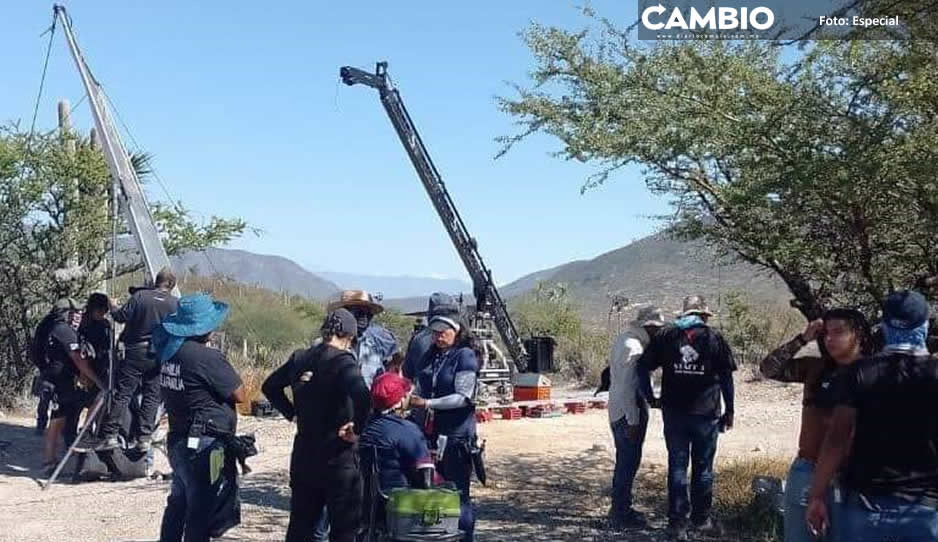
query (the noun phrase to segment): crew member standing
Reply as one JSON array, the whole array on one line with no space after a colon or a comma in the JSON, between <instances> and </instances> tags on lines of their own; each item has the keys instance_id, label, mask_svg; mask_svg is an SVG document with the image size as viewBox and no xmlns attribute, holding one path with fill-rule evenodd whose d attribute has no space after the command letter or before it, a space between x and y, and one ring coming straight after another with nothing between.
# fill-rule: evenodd
<instances>
[{"instance_id":1,"label":"crew member standing","mask_svg":"<svg viewBox=\"0 0 938 542\"><path fill-rule=\"evenodd\" d=\"M644 350L665 323L660 310L652 306L641 308L636 318L615 341L609 361L610 377L608 404L609 419L616 449L616 460L614 468L611 519L613 529L620 530L629 527L643 527L647 525L644 515L632 507L632 492L633 482L641 462L643 446L649 418L648 405L640 395L636 365Z\"/></svg>"},{"instance_id":2,"label":"crew member standing","mask_svg":"<svg viewBox=\"0 0 938 542\"><path fill-rule=\"evenodd\" d=\"M436 446L440 474L445 480L455 484L461 495L461 509L459 528L465 533L464 542L472 542L475 520L470 495L470 480L473 469L473 452L476 448L475 396L481 356L479 346L464 320L458 320L444 316L436 316L429 322L433 343L422 364L424 368L418 376L417 393L410 402L411 407L427 409L425 431L431 444Z\"/></svg>"},{"instance_id":3,"label":"crew member standing","mask_svg":"<svg viewBox=\"0 0 938 542\"><path fill-rule=\"evenodd\" d=\"M730 347L719 333L706 324L712 314L701 296L690 296L684 299L683 314L672 325L662 329L644 352L638 363L639 381L642 393L651 406L662 408L665 441L668 452L668 514L670 535L677 540L688 540L688 512L692 529L702 534L720 536L720 529L711 519L713 496L713 468L719 432L732 428L734 419L734 390L732 374L736 367ZM662 367L661 398L654 398L649 372ZM690 497L688 500L688 461L691 465ZM721 394L725 408L721 416Z\"/></svg>"},{"instance_id":4,"label":"crew member standing","mask_svg":"<svg viewBox=\"0 0 938 542\"><path fill-rule=\"evenodd\" d=\"M49 427L45 435L43 451L43 466L47 475L51 475L56 465L56 453L60 437L64 434L66 446L70 446L75 438L75 430L81 410L87 406L90 397L87 391L91 382L101 390L107 390L106 386L93 370L90 362L81 355L81 349L77 331L81 317L80 306L71 298L64 298L57 301L50 315L44 320L36 334L38 339L42 344L42 351L38 354L44 361L43 374L54 386L54 404Z\"/></svg>"},{"instance_id":5,"label":"crew member standing","mask_svg":"<svg viewBox=\"0 0 938 542\"><path fill-rule=\"evenodd\" d=\"M286 542L307 542L321 524L322 515L327 512L330 528L329 540L333 542L353 542L360 524L362 500L362 483L357 454L357 441L371 410L370 395L354 355L349 351L357 335L358 324L352 313L340 308L328 314L321 328L322 341L310 348L294 352L284 365L273 372L263 384L262 391L274 407L289 420L296 419L297 429L290 464L291 510ZM287 387L292 388L293 402L289 400L284 392Z\"/></svg>"},{"instance_id":6,"label":"crew member standing","mask_svg":"<svg viewBox=\"0 0 938 542\"><path fill-rule=\"evenodd\" d=\"M140 387L142 394L140 413L140 434L137 438L137 446L142 451L148 451L160 402L160 367L150 349L150 341L153 330L166 316L176 311L179 302L171 293L176 284L176 279L171 269L163 268L157 274L154 289L138 289L122 307L113 309L111 313L114 321L125 324L120 340L124 345L125 357L118 370L116 388L111 409L102 428L101 437L104 442L98 449L111 449L119 447L118 435L122 413L127 408L133 394Z\"/></svg>"},{"instance_id":7,"label":"crew member standing","mask_svg":"<svg viewBox=\"0 0 938 542\"><path fill-rule=\"evenodd\" d=\"M245 402L246 394L240 378L221 351L207 346L212 333L227 318L228 306L205 294L184 296L179 302L178 311L166 318L154 332L153 343L160 366L159 383L169 419L167 446L173 477L161 528L160 542L209 542L213 527L214 515L221 506L222 496L221 484L237 483L235 479L222 482L227 464L224 437L235 433L237 424L235 404Z\"/></svg>"},{"instance_id":8,"label":"crew member standing","mask_svg":"<svg viewBox=\"0 0 938 542\"><path fill-rule=\"evenodd\" d=\"M343 307L354 316L357 322L356 337L350 348L357 358L361 373L369 390L375 377L384 372L385 365L400 351L395 336L389 330L373 320L379 314L384 310L383 306L368 292L360 290L346 290L341 293L339 299L329 304L327 309L331 312Z\"/></svg>"}]
</instances>

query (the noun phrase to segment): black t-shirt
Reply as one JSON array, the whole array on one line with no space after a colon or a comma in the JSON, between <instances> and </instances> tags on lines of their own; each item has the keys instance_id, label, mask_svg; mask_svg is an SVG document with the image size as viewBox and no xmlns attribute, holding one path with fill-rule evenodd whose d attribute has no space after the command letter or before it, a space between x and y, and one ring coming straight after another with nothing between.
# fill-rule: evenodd
<instances>
[{"instance_id":1,"label":"black t-shirt","mask_svg":"<svg viewBox=\"0 0 938 542\"><path fill-rule=\"evenodd\" d=\"M59 393L74 386L74 379L77 374L77 370L71 358L71 353L80 351L80 345L78 334L67 322L59 320L55 322L48 336L46 350L46 355L48 362L47 368L44 372L45 376L55 384Z\"/></svg>"},{"instance_id":2,"label":"black t-shirt","mask_svg":"<svg viewBox=\"0 0 938 542\"><path fill-rule=\"evenodd\" d=\"M100 320L93 320L90 318L83 319L78 331L79 336L83 342L87 342L94 348L95 356L93 367L95 371L99 376L106 375L109 365L111 342L111 334L112 330L110 322L104 319Z\"/></svg>"},{"instance_id":3,"label":"black t-shirt","mask_svg":"<svg viewBox=\"0 0 938 542\"><path fill-rule=\"evenodd\" d=\"M856 427L852 450L845 475L845 484L851 489L873 495L891 495L915 499L920 498L932 503L938 503L938 360L928 356L893 353L879 355L859 361L844 372L837 382L838 404L856 409Z\"/></svg>"},{"instance_id":4,"label":"black t-shirt","mask_svg":"<svg viewBox=\"0 0 938 542\"><path fill-rule=\"evenodd\" d=\"M638 362L650 372L660 367L663 371L661 395L662 406L689 414L716 417L721 415L721 396L720 379L727 376L737 368L730 347L719 333L706 325L698 325L685 329L673 325L659 331Z\"/></svg>"},{"instance_id":5,"label":"black t-shirt","mask_svg":"<svg viewBox=\"0 0 938 542\"><path fill-rule=\"evenodd\" d=\"M111 313L114 320L126 324L121 334L120 339L125 345L142 342L149 340L154 327L161 322L164 317L176 311L178 306L178 299L169 292L157 289L143 289L135 292L125 304Z\"/></svg>"},{"instance_id":6,"label":"black t-shirt","mask_svg":"<svg viewBox=\"0 0 938 542\"><path fill-rule=\"evenodd\" d=\"M162 394L169 417L170 439L174 440L188 437L190 425L197 419L201 419L206 428L225 433L235 433L237 418L232 397L233 392L241 386L241 379L219 350L211 348L193 340L187 340L172 358L162 363L160 381Z\"/></svg>"}]
</instances>

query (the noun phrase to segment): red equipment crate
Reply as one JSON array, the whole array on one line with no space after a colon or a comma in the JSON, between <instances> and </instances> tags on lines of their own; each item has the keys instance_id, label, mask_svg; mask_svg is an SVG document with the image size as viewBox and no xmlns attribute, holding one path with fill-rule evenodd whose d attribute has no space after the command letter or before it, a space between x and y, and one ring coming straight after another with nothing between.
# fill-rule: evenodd
<instances>
[{"instance_id":1,"label":"red equipment crate","mask_svg":"<svg viewBox=\"0 0 938 542\"><path fill-rule=\"evenodd\" d=\"M506 407L501 409L501 415L502 419L507 420L517 420L522 418L522 411L520 408L512 407Z\"/></svg>"},{"instance_id":2,"label":"red equipment crate","mask_svg":"<svg viewBox=\"0 0 938 542\"><path fill-rule=\"evenodd\" d=\"M589 408L594 409L606 409L608 404L604 401L590 401L589 404Z\"/></svg>"},{"instance_id":3,"label":"red equipment crate","mask_svg":"<svg viewBox=\"0 0 938 542\"><path fill-rule=\"evenodd\" d=\"M494 419L494 414L490 410L487 409L483 410L478 410L476 413L476 419L478 423L483 423L491 421Z\"/></svg>"},{"instance_id":4,"label":"red equipment crate","mask_svg":"<svg viewBox=\"0 0 938 542\"><path fill-rule=\"evenodd\" d=\"M566 411L572 414L580 414L586 412L586 404L581 402L572 402L568 403L565 403Z\"/></svg>"},{"instance_id":5,"label":"red equipment crate","mask_svg":"<svg viewBox=\"0 0 938 542\"><path fill-rule=\"evenodd\" d=\"M550 386L539 386L537 387L513 387L513 399L516 401L529 401L550 400Z\"/></svg>"}]
</instances>

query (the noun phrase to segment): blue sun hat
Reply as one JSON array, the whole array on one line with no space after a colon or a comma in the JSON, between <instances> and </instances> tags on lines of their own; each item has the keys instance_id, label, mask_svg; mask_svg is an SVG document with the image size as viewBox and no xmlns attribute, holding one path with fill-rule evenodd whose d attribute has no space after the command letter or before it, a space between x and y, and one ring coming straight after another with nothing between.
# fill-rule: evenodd
<instances>
[{"instance_id":1,"label":"blue sun hat","mask_svg":"<svg viewBox=\"0 0 938 542\"><path fill-rule=\"evenodd\" d=\"M225 319L228 313L228 304L214 300L210 294L193 294L184 296L179 301L177 311L168 315L154 330L151 341L151 347L158 356L160 362L170 359L179 349L187 338L205 335L215 330Z\"/></svg>"}]
</instances>

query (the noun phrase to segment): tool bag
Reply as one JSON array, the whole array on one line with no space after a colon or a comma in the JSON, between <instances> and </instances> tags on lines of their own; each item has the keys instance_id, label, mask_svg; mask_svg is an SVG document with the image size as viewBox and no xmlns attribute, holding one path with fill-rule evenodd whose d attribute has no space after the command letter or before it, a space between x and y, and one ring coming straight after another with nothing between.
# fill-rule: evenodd
<instances>
[{"instance_id":1,"label":"tool bag","mask_svg":"<svg viewBox=\"0 0 938 542\"><path fill-rule=\"evenodd\" d=\"M445 489L419 489L400 488L390 491L386 505L386 528L391 539L406 538L423 535L443 535L459 533L458 525L460 514L460 494L456 491Z\"/></svg>"}]
</instances>

